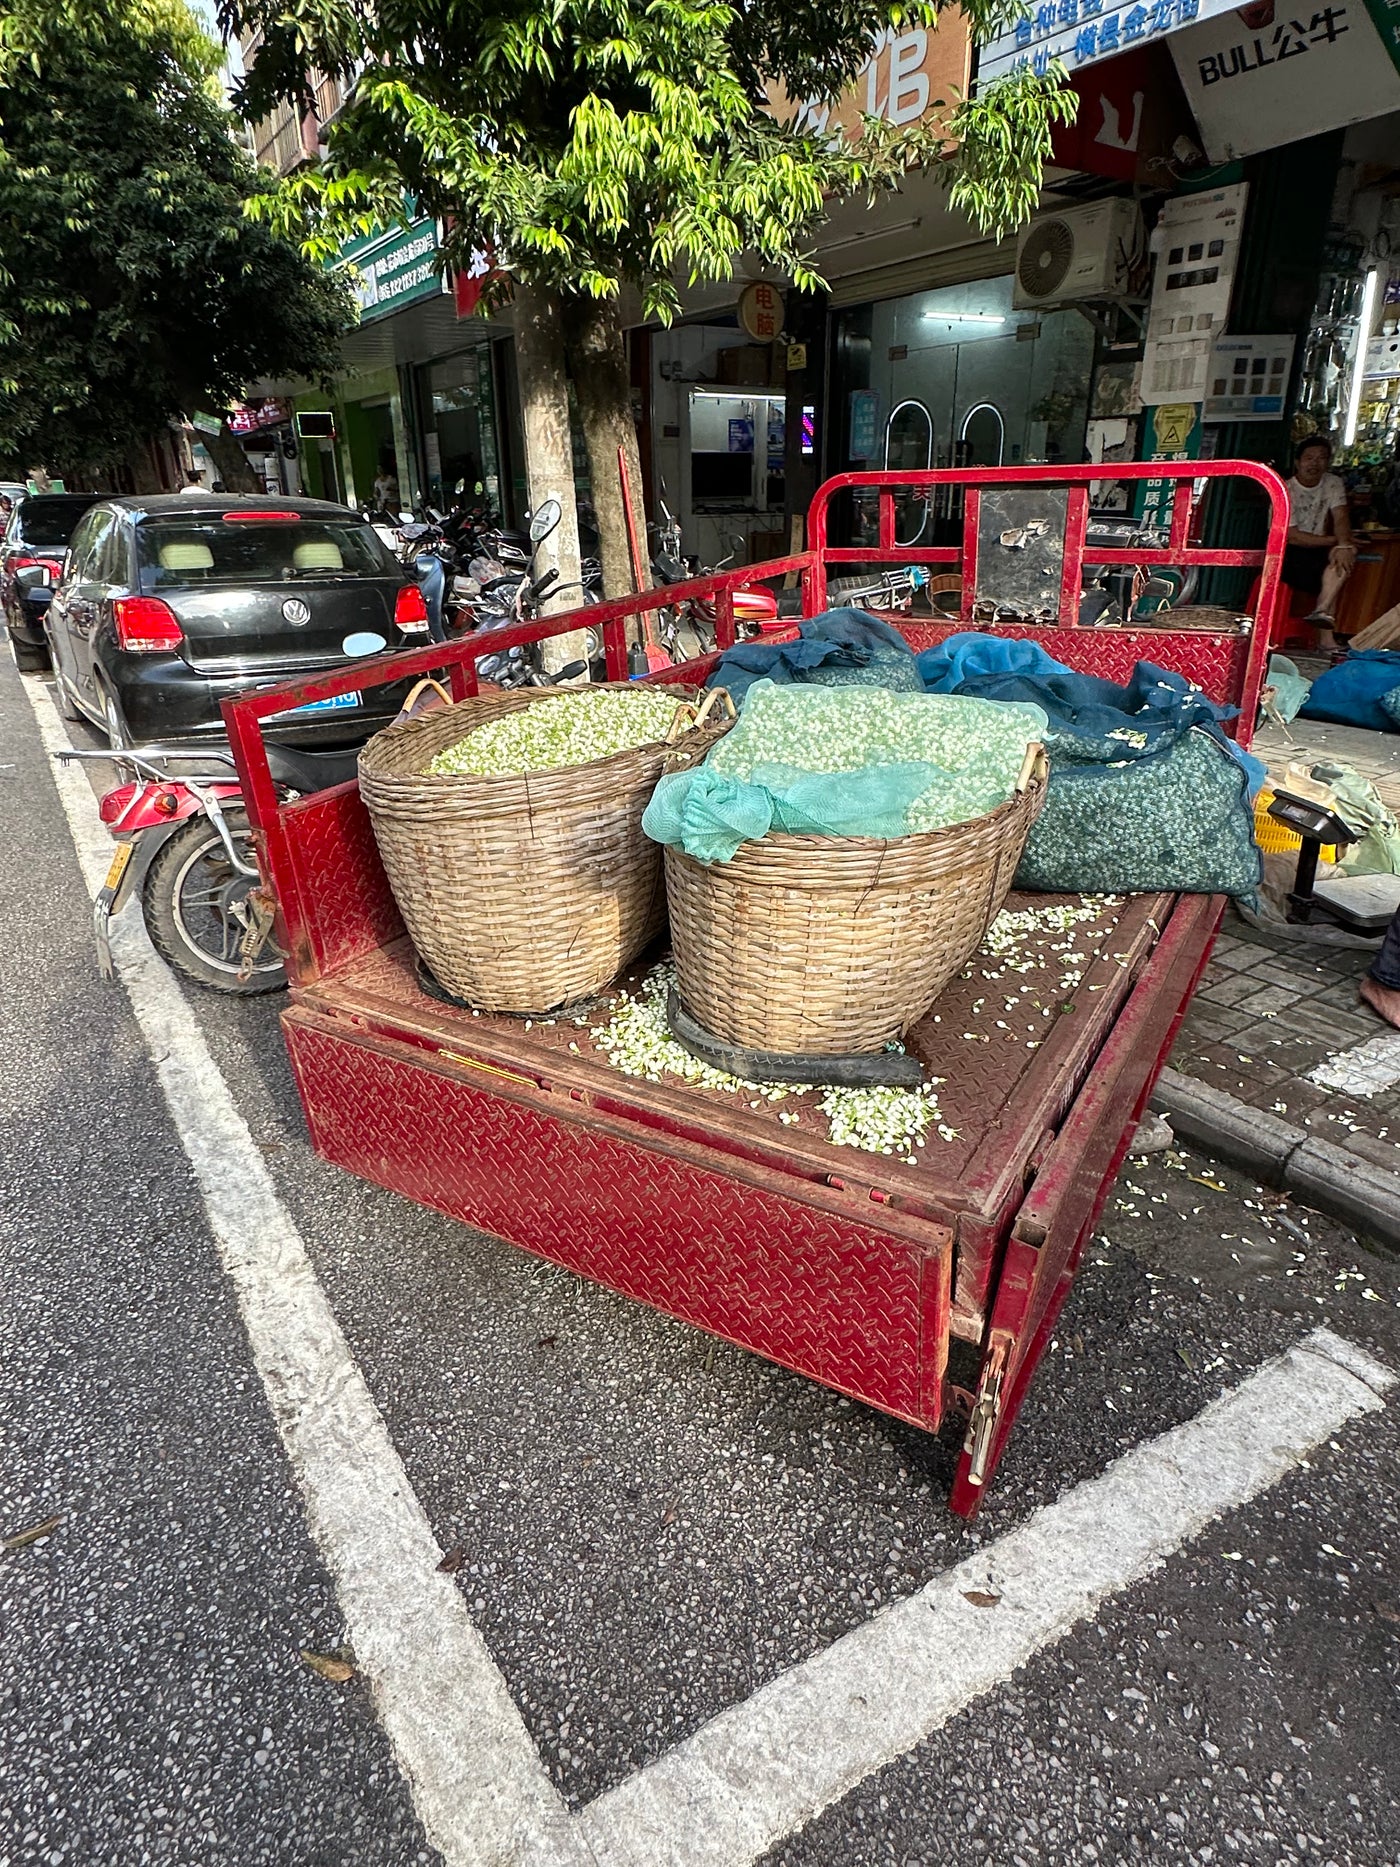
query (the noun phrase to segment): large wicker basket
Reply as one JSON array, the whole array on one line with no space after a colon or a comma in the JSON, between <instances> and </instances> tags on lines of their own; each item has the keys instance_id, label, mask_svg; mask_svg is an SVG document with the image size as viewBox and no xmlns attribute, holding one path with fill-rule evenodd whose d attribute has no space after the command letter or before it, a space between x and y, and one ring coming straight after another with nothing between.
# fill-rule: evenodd
<instances>
[{"instance_id":1,"label":"large wicker basket","mask_svg":"<svg viewBox=\"0 0 1400 1867\"><path fill-rule=\"evenodd\" d=\"M540 1014L600 992L661 930L666 915L659 849L641 830L641 817L669 754L665 743L650 744L583 766L501 777L427 775L424 769L435 755L493 717L575 689L545 687L480 695L380 732L359 755L359 782L391 888L415 947L441 987L481 1009ZM695 690L677 688L674 697L694 713ZM710 733L696 733L696 756L713 740ZM669 759L689 758L689 747L671 746Z\"/></svg>"},{"instance_id":2,"label":"large wicker basket","mask_svg":"<svg viewBox=\"0 0 1400 1867\"><path fill-rule=\"evenodd\" d=\"M708 1032L726 1043L756 1051L821 1055L872 1053L899 1037L923 1015L979 946L1009 889L1029 831L1045 800L1045 754L1037 745L1030 750L1016 794L993 813L960 825L894 840L770 834L742 845L732 860L704 865L673 846L665 851L666 882L678 992L685 1007Z\"/></svg>"}]
</instances>

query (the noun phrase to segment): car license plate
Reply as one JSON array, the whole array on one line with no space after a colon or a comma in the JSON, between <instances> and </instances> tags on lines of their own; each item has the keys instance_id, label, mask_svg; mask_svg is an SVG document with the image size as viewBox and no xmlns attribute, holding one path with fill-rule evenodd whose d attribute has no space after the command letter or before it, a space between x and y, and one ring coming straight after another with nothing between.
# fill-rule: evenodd
<instances>
[{"instance_id":1,"label":"car license plate","mask_svg":"<svg viewBox=\"0 0 1400 1867\"><path fill-rule=\"evenodd\" d=\"M135 846L133 842L119 843L114 852L104 884L104 889L114 892L119 885L126 868L132 857Z\"/></svg>"},{"instance_id":2,"label":"car license plate","mask_svg":"<svg viewBox=\"0 0 1400 1867\"><path fill-rule=\"evenodd\" d=\"M361 706L361 696L357 691L309 703L279 713L269 717L274 720L281 720L314 712L355 708Z\"/></svg>"}]
</instances>

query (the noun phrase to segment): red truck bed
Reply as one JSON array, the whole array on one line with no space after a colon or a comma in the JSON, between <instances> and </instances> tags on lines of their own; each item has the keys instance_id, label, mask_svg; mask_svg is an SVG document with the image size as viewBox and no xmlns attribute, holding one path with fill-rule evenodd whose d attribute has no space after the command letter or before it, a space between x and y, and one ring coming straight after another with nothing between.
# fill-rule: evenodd
<instances>
[{"instance_id":1,"label":"red truck bed","mask_svg":"<svg viewBox=\"0 0 1400 1867\"><path fill-rule=\"evenodd\" d=\"M291 959L292 1000L283 1025L313 1141L326 1159L931 1431L953 1410L972 1416L951 1502L965 1514L975 1510L1207 955L1225 903L1217 897L1128 896L1064 931L1041 930L1024 940L1012 967L981 953L906 1040L939 1084L939 1125L907 1161L832 1144L811 1096L775 1105L673 1079L634 1081L613 1067L590 1033L608 1017L608 997L542 1021L464 1011L424 994L354 785L285 803L272 791L256 720L286 705L448 663L461 692L474 682L470 645L450 645L349 668L344 674L251 697L229 707L230 730ZM1254 703L1266 633L1069 628L1037 633L1049 651L1082 669L1123 676L1140 657L1181 669L1219 700ZM1268 554L1165 548L1213 561L1263 563L1262 614L1271 614L1281 536L1281 485L1264 469L1206 464L1261 480L1275 504ZM814 510L814 549L761 573L801 572L809 613L824 580L825 487ZM620 660L626 617L668 592L588 611L606 630L610 662ZM921 483L1023 483L1035 470L911 476ZM726 597L751 571L711 580L724 638ZM861 561L917 561L922 554L892 546L861 552ZM916 647L955 626L928 622L906 628ZM522 640L569 628L568 616L512 632ZM1010 911L1081 899L1013 895ZM1063 469L1053 479L1078 494L1090 470ZM890 476L845 476L888 498ZM655 953L619 984L633 983L663 955ZM1173 478L1190 494L1188 471L1151 468Z\"/></svg>"}]
</instances>

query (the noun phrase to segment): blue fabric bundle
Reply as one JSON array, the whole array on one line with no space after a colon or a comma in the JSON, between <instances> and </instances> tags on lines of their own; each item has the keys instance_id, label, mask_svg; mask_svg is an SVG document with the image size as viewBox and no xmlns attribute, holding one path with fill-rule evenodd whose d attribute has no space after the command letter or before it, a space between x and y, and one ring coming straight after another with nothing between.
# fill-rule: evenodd
<instances>
[{"instance_id":1,"label":"blue fabric bundle","mask_svg":"<svg viewBox=\"0 0 1400 1867\"><path fill-rule=\"evenodd\" d=\"M1345 659L1316 677L1299 716L1381 731L1397 731L1397 721L1382 703L1383 697L1400 685L1400 652L1388 650L1363 650L1350 652Z\"/></svg>"},{"instance_id":2,"label":"blue fabric bundle","mask_svg":"<svg viewBox=\"0 0 1400 1867\"><path fill-rule=\"evenodd\" d=\"M725 652L706 685L727 688L738 706L755 680L768 679L777 684L847 685L854 684L885 686L898 690L921 691L923 686L911 649L896 629L858 608L831 609L803 623L798 640L776 643L753 641L738 643Z\"/></svg>"}]
</instances>

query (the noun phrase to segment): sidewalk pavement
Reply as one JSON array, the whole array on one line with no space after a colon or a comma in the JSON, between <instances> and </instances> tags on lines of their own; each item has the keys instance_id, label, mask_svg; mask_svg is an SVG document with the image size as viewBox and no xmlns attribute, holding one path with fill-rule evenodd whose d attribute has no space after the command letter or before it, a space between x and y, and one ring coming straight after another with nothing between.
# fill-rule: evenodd
<instances>
[{"instance_id":1,"label":"sidewalk pavement","mask_svg":"<svg viewBox=\"0 0 1400 1867\"><path fill-rule=\"evenodd\" d=\"M1358 999L1358 983L1372 961L1371 950L1304 941L1252 925L1231 908L1153 1101L1181 1137L1279 1187L1376 1240L1400 1247L1400 1036ZM1289 761L1335 760L1368 777L1387 803L1400 811L1400 737L1313 721L1296 720L1288 730L1269 723L1255 737L1253 746L1278 784ZM1321 669L1298 658L1304 672L1312 676Z\"/></svg>"},{"instance_id":2,"label":"sidewalk pavement","mask_svg":"<svg viewBox=\"0 0 1400 1867\"><path fill-rule=\"evenodd\" d=\"M1400 1249L1400 1033L1384 1023L1357 997L1360 980L1372 961L1373 950L1311 942L1251 924L1231 908L1152 1102L1181 1138L1297 1197L1374 1241ZM1393 807L1400 803L1399 740L1345 728L1321 727L1286 743L1275 728L1254 741L1274 776L1287 758L1337 757L1370 777Z\"/></svg>"}]
</instances>

